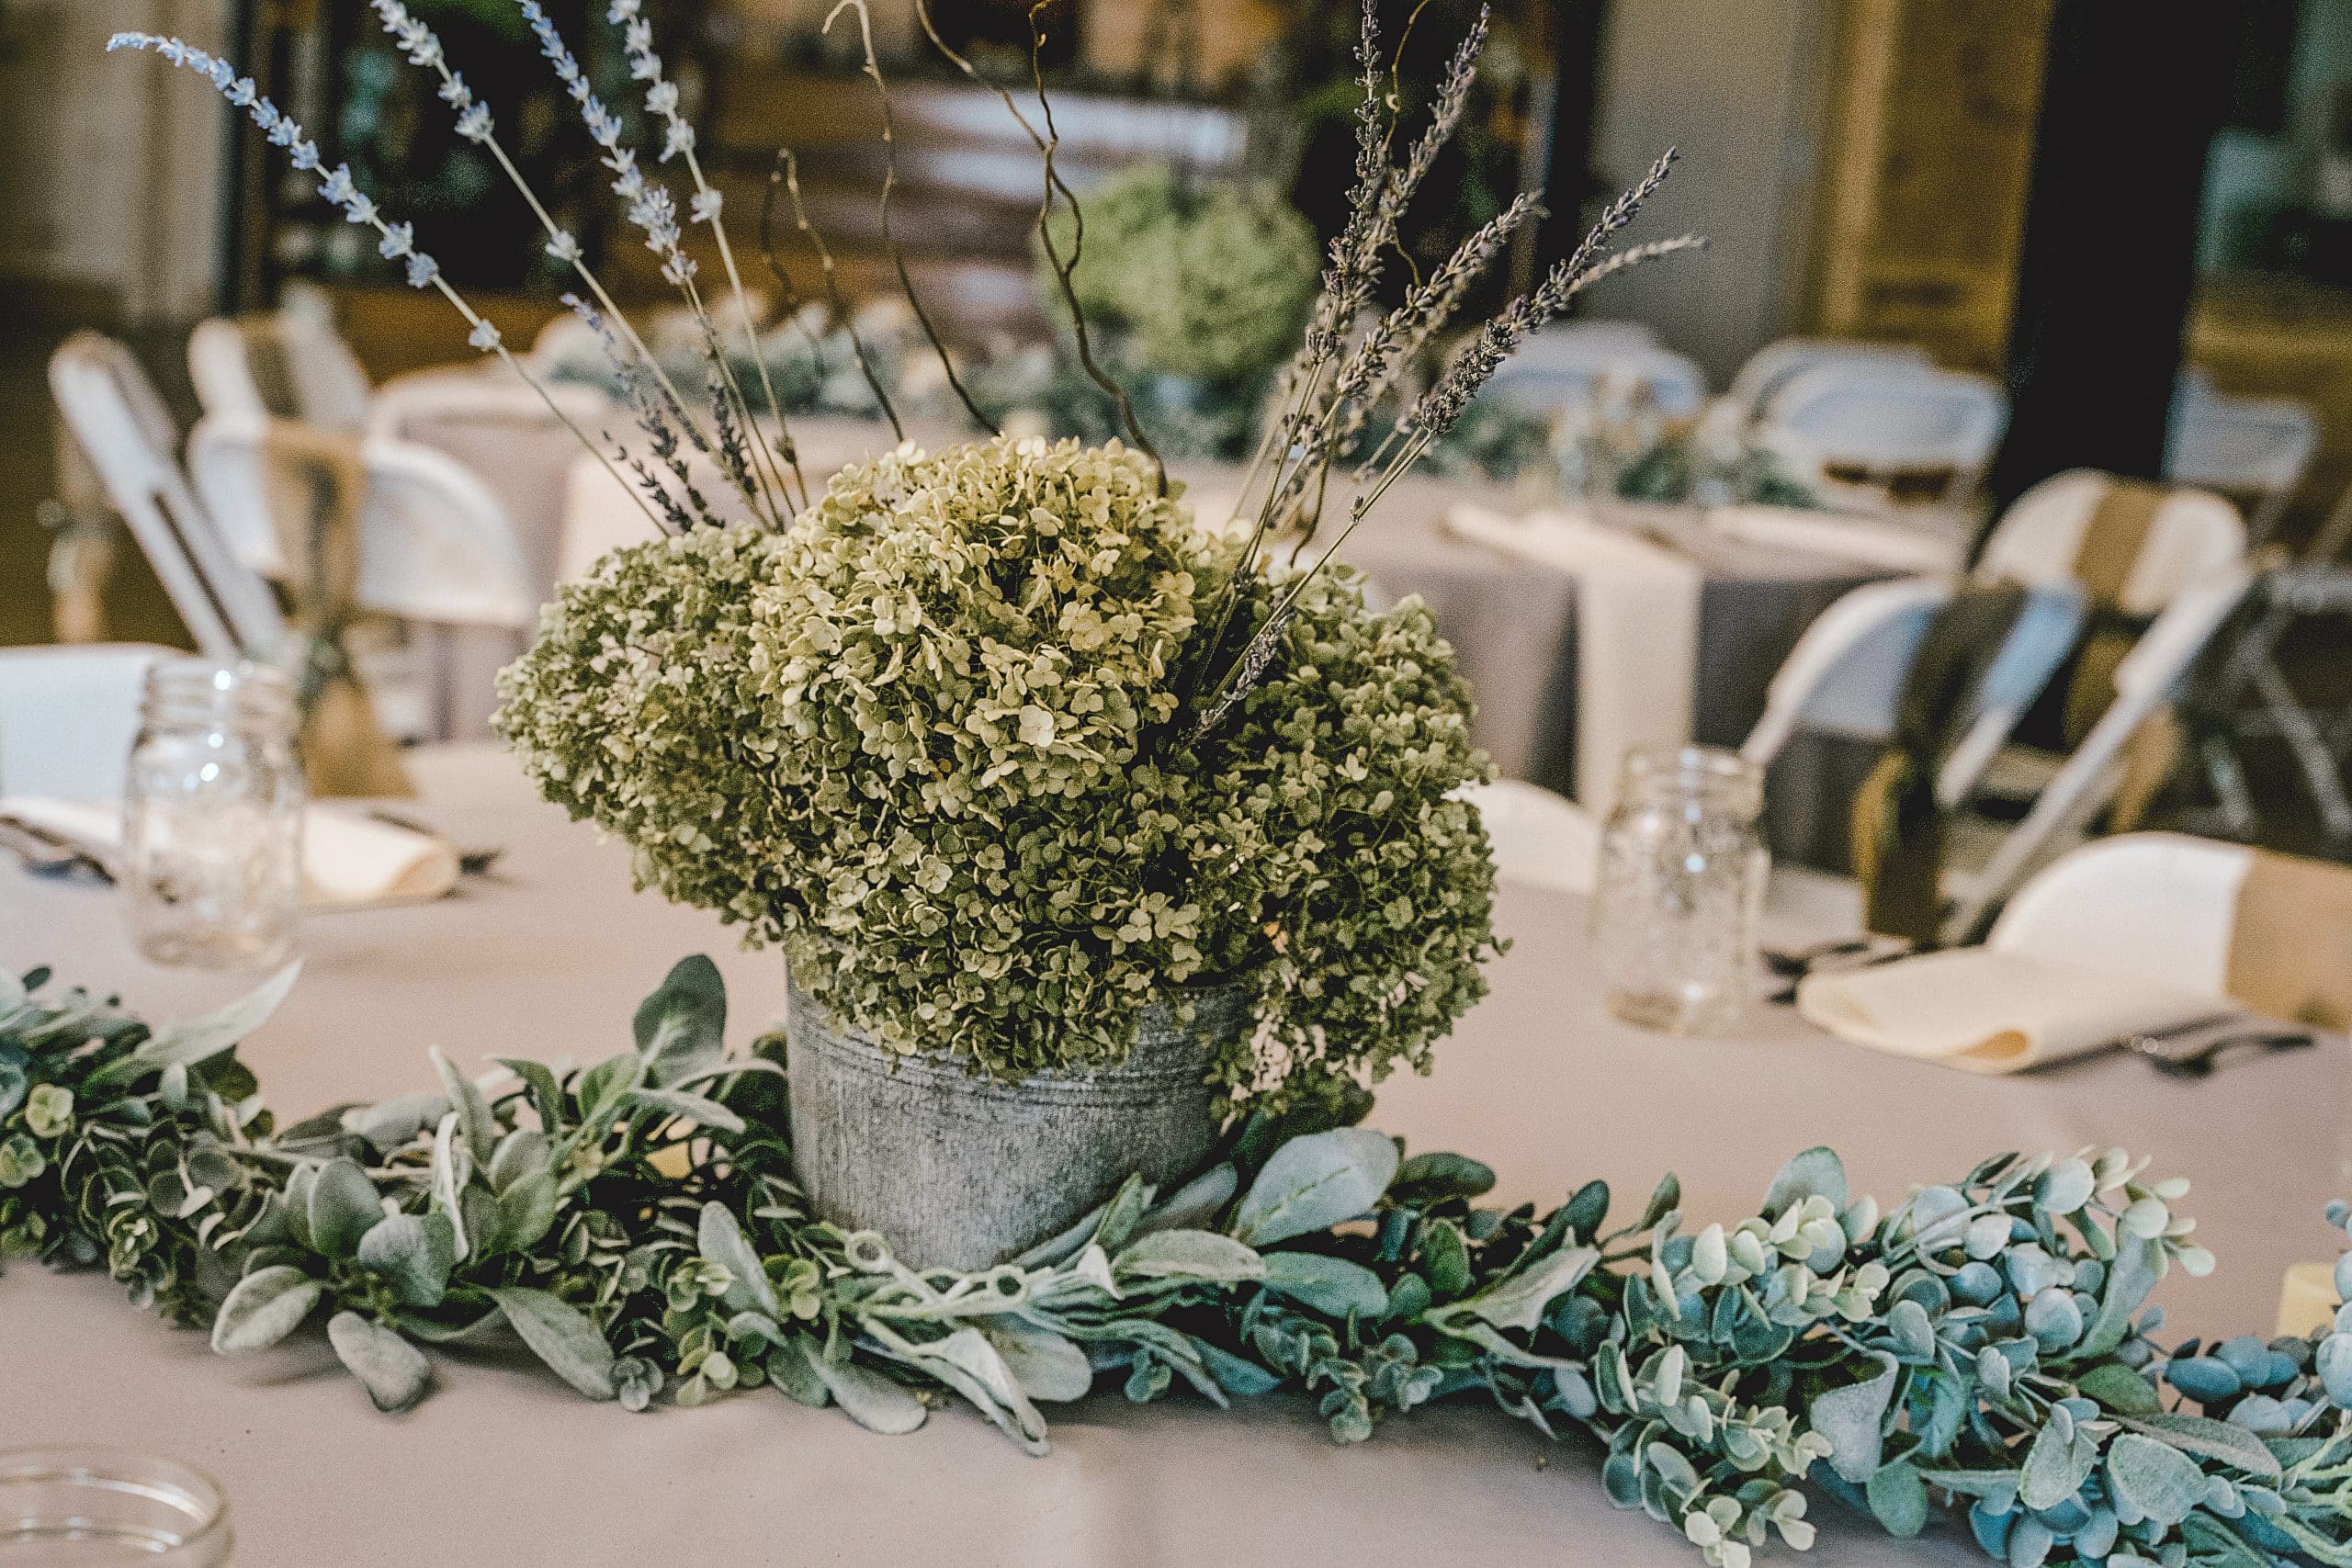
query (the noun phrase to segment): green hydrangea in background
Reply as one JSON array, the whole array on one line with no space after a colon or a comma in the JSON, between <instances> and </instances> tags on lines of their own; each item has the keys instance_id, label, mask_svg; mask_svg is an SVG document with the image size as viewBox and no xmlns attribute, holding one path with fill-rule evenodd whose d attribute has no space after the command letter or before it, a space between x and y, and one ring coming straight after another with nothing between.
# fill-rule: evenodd
<instances>
[{"instance_id":1,"label":"green hydrangea in background","mask_svg":"<svg viewBox=\"0 0 2352 1568\"><path fill-rule=\"evenodd\" d=\"M1090 323L1112 340L1114 354L1146 370L1219 383L1244 382L1269 373L1296 348L1318 285L1321 255L1313 227L1274 190L1254 184L1199 180L1163 163L1132 164L1085 193L1084 234L1072 282ZM1066 308L1058 282L1041 255L1037 263L1039 294L1049 317L1061 320ZM1069 254L1075 235L1068 210L1057 209L1054 236L1061 254Z\"/></svg>"},{"instance_id":2,"label":"green hydrangea in background","mask_svg":"<svg viewBox=\"0 0 2352 1568\"><path fill-rule=\"evenodd\" d=\"M1119 446L1001 438L926 454L910 447L844 469L787 534L711 528L619 549L547 610L540 641L503 676L501 726L545 794L634 845L639 883L744 925L752 941L778 942L806 987L839 1016L896 1049L956 1056L999 1076L1120 1059L1145 998L1192 981L1242 979L1260 998L1255 1037L1230 1043L1213 1068L1237 1096L1273 1104L1339 1096L1350 1079L1414 1064L1484 990L1479 965L1492 951L1492 859L1475 809L1450 794L1489 770L1470 739L1470 693L1419 601L1374 613L1353 574L1329 568L1308 582L1269 678L1196 749L1179 744L1177 680L1204 608L1228 580L1238 546L1196 526L1182 495L1159 496L1151 465ZM1243 615L1263 616L1282 579L1245 581Z\"/></svg>"}]
</instances>

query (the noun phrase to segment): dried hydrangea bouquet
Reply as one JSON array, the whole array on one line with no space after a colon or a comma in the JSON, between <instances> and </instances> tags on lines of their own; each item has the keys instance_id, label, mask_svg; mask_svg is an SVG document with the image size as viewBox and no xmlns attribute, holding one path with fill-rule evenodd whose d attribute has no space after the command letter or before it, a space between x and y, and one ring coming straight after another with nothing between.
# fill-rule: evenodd
<instances>
[{"instance_id":1,"label":"dried hydrangea bouquet","mask_svg":"<svg viewBox=\"0 0 2352 1568\"><path fill-rule=\"evenodd\" d=\"M633 845L641 881L781 947L791 974L802 1178L829 1218L878 1227L924 1260L982 1265L1059 1228L1136 1168L1160 1181L1199 1166L1234 1107L1337 1103L1351 1086L1426 1054L1482 990L1494 873L1476 810L1454 794L1487 768L1470 740L1470 696L1424 606L1370 607L1359 577L1326 556L1291 565L1333 491L1347 493L1351 526L1451 423L1506 355L1596 276L1689 241L1603 253L1666 166L1612 208L1577 253L1467 340L1380 443L1359 442L1369 409L1445 329L1468 288L1536 209L1523 196L1380 312L1377 291L1408 205L1464 109L1485 18L1464 39L1418 130L1402 118L1367 9L1354 200L1248 483L1250 528L1206 527L1185 502L1089 338L1084 214L1057 171L1051 104L1001 98L1041 152L1037 243L1065 299L1077 355L1126 415L1129 439L1092 446L996 436L927 453L908 445L812 482L755 354L749 381L706 298L682 222L707 227L744 333L754 332L720 209L636 0L611 6L647 113L690 186L683 202L639 157L542 7L517 0L604 152L615 192L701 326L707 372L693 400L642 344L568 235L548 221L547 250L578 271L574 307L605 341L642 437L634 447L591 440L633 487L661 536L614 552L548 611L537 644L504 678L501 728L546 795ZM400 0L375 5L409 60L438 74L461 131L512 174L492 114ZM497 333L339 167L319 187L464 314L480 346L505 355ZM216 81L306 170L322 163L314 143L221 62L176 40L122 35ZM888 97L858 0L833 12L857 25L889 139ZM937 347L931 314L899 265L907 302ZM806 224L788 155L777 178Z\"/></svg>"}]
</instances>

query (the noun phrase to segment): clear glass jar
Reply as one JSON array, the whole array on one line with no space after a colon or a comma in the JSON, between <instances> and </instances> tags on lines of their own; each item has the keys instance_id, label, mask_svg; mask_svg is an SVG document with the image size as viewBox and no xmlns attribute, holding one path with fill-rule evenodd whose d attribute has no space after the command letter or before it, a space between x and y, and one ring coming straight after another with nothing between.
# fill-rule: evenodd
<instances>
[{"instance_id":1,"label":"clear glass jar","mask_svg":"<svg viewBox=\"0 0 2352 1568\"><path fill-rule=\"evenodd\" d=\"M301 822L306 790L294 747L296 708L289 679L273 668L188 659L160 661L146 677L143 721L130 758L125 805L125 862L128 918L140 950L158 963L224 968L263 968L283 961L290 947L300 903Z\"/></svg>"},{"instance_id":2,"label":"clear glass jar","mask_svg":"<svg viewBox=\"0 0 2352 1568\"><path fill-rule=\"evenodd\" d=\"M1716 1032L1733 1026L1750 1000L1757 961L1757 926L1769 863L1756 826L1762 804L1762 770L1731 751L1694 747L1634 751L1625 761L1618 801L1603 830L1592 931L1612 1013L1643 1028L1679 1032Z\"/></svg>"},{"instance_id":3,"label":"clear glass jar","mask_svg":"<svg viewBox=\"0 0 2352 1568\"><path fill-rule=\"evenodd\" d=\"M198 1472L175 1461L108 1450L60 1448L0 1450L0 1568L227 1568L234 1540L226 1499L218 1485Z\"/></svg>"}]
</instances>

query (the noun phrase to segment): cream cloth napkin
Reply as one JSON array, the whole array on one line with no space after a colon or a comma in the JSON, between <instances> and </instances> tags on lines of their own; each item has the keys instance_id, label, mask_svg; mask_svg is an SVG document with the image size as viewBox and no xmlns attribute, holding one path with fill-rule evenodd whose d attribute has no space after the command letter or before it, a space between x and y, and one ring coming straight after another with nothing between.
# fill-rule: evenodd
<instances>
[{"instance_id":1,"label":"cream cloth napkin","mask_svg":"<svg viewBox=\"0 0 2352 1568\"><path fill-rule=\"evenodd\" d=\"M1567 511L1546 509L1516 520L1476 506L1459 505L1446 513L1445 526L1455 535L1577 577L1577 798L1595 817L1605 817L1612 805L1624 755L1632 749L1688 746L1692 737L1702 570L1695 563L1672 550Z\"/></svg>"},{"instance_id":2,"label":"cream cloth napkin","mask_svg":"<svg viewBox=\"0 0 2352 1568\"><path fill-rule=\"evenodd\" d=\"M2167 1030L2230 1014L2234 1005L2208 992L1982 947L1944 951L1849 972L1812 974L1798 986L1797 1010L1811 1022L1855 1043L1981 1074L2012 1073L2093 1051L2131 1033Z\"/></svg>"},{"instance_id":3,"label":"cream cloth napkin","mask_svg":"<svg viewBox=\"0 0 2352 1568\"><path fill-rule=\"evenodd\" d=\"M1849 517L1796 509L1758 505L1739 505L1710 508L1705 520L1710 529L1753 544L1781 547L1910 574L1931 575L1959 570L1964 552L1961 540L1899 520Z\"/></svg>"},{"instance_id":4,"label":"cream cloth napkin","mask_svg":"<svg viewBox=\"0 0 2352 1568\"><path fill-rule=\"evenodd\" d=\"M313 806L305 809L302 859L304 906L322 909L354 908L389 903L431 900L453 889L460 874L456 851L446 840L338 810ZM42 797L0 798L0 810L83 846L111 861L122 849L122 819L119 803Z\"/></svg>"}]
</instances>

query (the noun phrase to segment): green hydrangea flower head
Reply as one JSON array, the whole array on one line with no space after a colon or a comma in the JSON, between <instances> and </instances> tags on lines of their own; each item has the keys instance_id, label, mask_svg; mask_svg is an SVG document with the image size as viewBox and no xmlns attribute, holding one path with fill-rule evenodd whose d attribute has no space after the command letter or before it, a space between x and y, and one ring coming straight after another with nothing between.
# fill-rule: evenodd
<instances>
[{"instance_id":1,"label":"green hydrangea flower head","mask_svg":"<svg viewBox=\"0 0 2352 1568\"><path fill-rule=\"evenodd\" d=\"M1120 1059L1146 999L1190 983L1241 982L1256 993L1258 1028L1207 1065L1238 1096L1282 1101L1338 1094L1351 1077L1416 1061L1482 990L1477 965L1491 950L1492 866L1476 812L1451 793L1487 768L1469 739L1468 691L1418 601L1376 612L1354 574L1329 568L1308 581L1268 679L1198 747L1182 742L1181 683L1201 622L1233 572L1238 542L1200 526L1180 491L1162 496L1152 464L1119 446L997 438L927 453L910 446L843 469L785 535L710 528L616 550L547 610L540 641L503 677L501 726L545 794L632 844L641 884L745 925L751 940L778 942L802 985L841 1018L894 1049L954 1056L1000 1077ZM1261 619L1286 583L1283 571L1243 581L1242 615Z\"/></svg>"}]
</instances>

